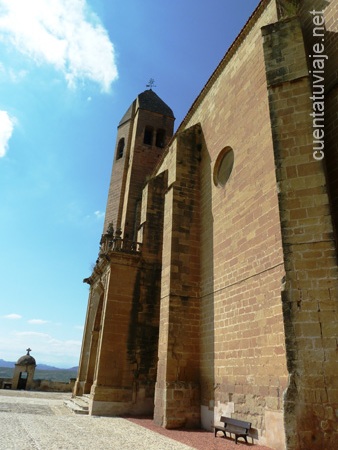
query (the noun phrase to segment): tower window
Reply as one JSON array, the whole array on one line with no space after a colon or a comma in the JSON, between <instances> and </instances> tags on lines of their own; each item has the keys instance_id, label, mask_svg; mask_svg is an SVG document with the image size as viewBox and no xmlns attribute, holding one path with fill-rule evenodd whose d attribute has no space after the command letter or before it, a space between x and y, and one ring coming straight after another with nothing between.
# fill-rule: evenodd
<instances>
[{"instance_id":1,"label":"tower window","mask_svg":"<svg viewBox=\"0 0 338 450\"><path fill-rule=\"evenodd\" d=\"M144 139L143 143L147 145L152 145L153 137L153 127L147 126L146 126L144 134Z\"/></svg>"},{"instance_id":2,"label":"tower window","mask_svg":"<svg viewBox=\"0 0 338 450\"><path fill-rule=\"evenodd\" d=\"M117 154L116 159L118 159L122 158L124 150L125 143L125 139L123 138L122 137L119 141L117 149Z\"/></svg>"},{"instance_id":3,"label":"tower window","mask_svg":"<svg viewBox=\"0 0 338 450\"><path fill-rule=\"evenodd\" d=\"M158 129L156 135L156 146L160 148L163 148L165 144L165 130L163 129Z\"/></svg>"}]
</instances>

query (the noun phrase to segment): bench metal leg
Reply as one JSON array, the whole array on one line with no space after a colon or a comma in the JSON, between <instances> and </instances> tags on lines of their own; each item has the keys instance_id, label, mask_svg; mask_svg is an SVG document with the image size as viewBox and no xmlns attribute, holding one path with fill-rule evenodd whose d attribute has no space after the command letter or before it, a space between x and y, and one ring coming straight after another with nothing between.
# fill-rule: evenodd
<instances>
[{"instance_id":1,"label":"bench metal leg","mask_svg":"<svg viewBox=\"0 0 338 450\"><path fill-rule=\"evenodd\" d=\"M244 438L246 443L248 443L247 438L247 436L243 435L239 436L235 435L235 443L237 444L238 437L239 439L240 437Z\"/></svg>"},{"instance_id":2,"label":"bench metal leg","mask_svg":"<svg viewBox=\"0 0 338 450\"><path fill-rule=\"evenodd\" d=\"M226 438L226 434L224 430L215 429L215 438L216 436L218 431L224 432L223 433Z\"/></svg>"}]
</instances>

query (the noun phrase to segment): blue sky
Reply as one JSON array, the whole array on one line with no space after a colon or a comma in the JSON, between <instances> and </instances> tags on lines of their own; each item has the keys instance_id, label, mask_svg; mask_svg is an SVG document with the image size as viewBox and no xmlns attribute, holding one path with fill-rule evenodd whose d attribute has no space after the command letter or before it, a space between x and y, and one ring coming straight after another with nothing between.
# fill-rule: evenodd
<instances>
[{"instance_id":1,"label":"blue sky","mask_svg":"<svg viewBox=\"0 0 338 450\"><path fill-rule=\"evenodd\" d=\"M194 100L257 5L259 0L169 0L0 0L0 281L0 359L16 361L29 345L37 362L68 368L78 364L88 297L88 286L81 281L89 275L97 257L103 222L118 122L136 96L145 90L150 77L155 79L155 91L174 111L177 128Z\"/></svg>"}]
</instances>

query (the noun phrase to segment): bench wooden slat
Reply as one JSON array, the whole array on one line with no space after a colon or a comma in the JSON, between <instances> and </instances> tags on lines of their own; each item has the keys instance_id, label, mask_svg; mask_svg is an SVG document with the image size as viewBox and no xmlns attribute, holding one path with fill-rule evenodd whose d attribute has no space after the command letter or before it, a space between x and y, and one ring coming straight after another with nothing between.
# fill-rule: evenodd
<instances>
[{"instance_id":1,"label":"bench wooden slat","mask_svg":"<svg viewBox=\"0 0 338 450\"><path fill-rule=\"evenodd\" d=\"M251 427L251 423L249 422L244 421L236 419L230 418L223 416L222 416L220 420L221 422L226 423L229 425L240 426L238 427L250 429Z\"/></svg>"},{"instance_id":2,"label":"bench wooden slat","mask_svg":"<svg viewBox=\"0 0 338 450\"><path fill-rule=\"evenodd\" d=\"M235 443L237 444L238 438L242 437L247 443L247 438L249 431L251 427L251 423L249 422L231 418L223 416L222 415L219 422L224 423L224 426L218 425L214 426L215 432L215 438L218 431L222 431L225 437L227 432L231 435L231 434L235 434Z\"/></svg>"}]
</instances>

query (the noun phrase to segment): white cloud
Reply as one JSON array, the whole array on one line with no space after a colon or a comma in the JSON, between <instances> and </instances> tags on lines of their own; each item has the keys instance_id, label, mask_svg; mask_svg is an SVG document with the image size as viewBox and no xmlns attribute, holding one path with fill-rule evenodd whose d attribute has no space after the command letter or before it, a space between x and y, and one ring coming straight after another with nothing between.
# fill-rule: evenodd
<instances>
[{"instance_id":1,"label":"white cloud","mask_svg":"<svg viewBox=\"0 0 338 450\"><path fill-rule=\"evenodd\" d=\"M5 156L6 153L8 149L8 144L9 140L11 137L13 132L14 126L16 122L15 118L9 116L8 112L0 110L0 158Z\"/></svg>"},{"instance_id":2,"label":"white cloud","mask_svg":"<svg viewBox=\"0 0 338 450\"><path fill-rule=\"evenodd\" d=\"M25 70L18 70L16 71L10 68L9 67L8 74L9 78L12 83L17 83L21 82L27 75L29 73Z\"/></svg>"},{"instance_id":3,"label":"white cloud","mask_svg":"<svg viewBox=\"0 0 338 450\"><path fill-rule=\"evenodd\" d=\"M46 333L33 332L27 331L21 332L15 332L14 334L18 338L28 342L29 339L29 344L31 348L35 348L35 353L50 355L50 354L54 354L54 356L65 356L65 358L69 356L79 355L81 347L81 341L73 340L62 340L54 338L50 335Z\"/></svg>"},{"instance_id":4,"label":"white cloud","mask_svg":"<svg viewBox=\"0 0 338 450\"><path fill-rule=\"evenodd\" d=\"M105 213L98 210L94 212L94 216L95 215L97 219L101 219L104 218L105 214Z\"/></svg>"},{"instance_id":5,"label":"white cloud","mask_svg":"<svg viewBox=\"0 0 338 450\"><path fill-rule=\"evenodd\" d=\"M112 83L117 77L114 48L105 29L100 22L98 17L94 13L90 12L85 0L32 0L28 1L16 0L0 0L0 38L10 42L21 52L27 55L37 63L45 62L52 65L63 73L70 87L74 87L78 81L86 79L98 83L104 92L108 92Z\"/></svg>"},{"instance_id":6,"label":"white cloud","mask_svg":"<svg viewBox=\"0 0 338 450\"><path fill-rule=\"evenodd\" d=\"M22 337L39 338L45 339L50 337L48 334L39 332L31 331L23 331L21 332L14 332L14 335L18 337Z\"/></svg>"},{"instance_id":7,"label":"white cloud","mask_svg":"<svg viewBox=\"0 0 338 450\"><path fill-rule=\"evenodd\" d=\"M39 319L32 319L27 321L29 322L27 323L34 324L38 324L36 325L44 324L48 323L48 321Z\"/></svg>"},{"instance_id":8,"label":"white cloud","mask_svg":"<svg viewBox=\"0 0 338 450\"><path fill-rule=\"evenodd\" d=\"M13 313L11 314L10 314L3 316L3 318L13 320L21 319L22 317L22 316L18 314Z\"/></svg>"},{"instance_id":9,"label":"white cloud","mask_svg":"<svg viewBox=\"0 0 338 450\"><path fill-rule=\"evenodd\" d=\"M0 74L1 80L8 81L12 83L18 83L20 82L27 76L28 72L27 70L22 70L24 69L18 70L14 70L14 69L10 67L5 67L0 61Z\"/></svg>"},{"instance_id":10,"label":"white cloud","mask_svg":"<svg viewBox=\"0 0 338 450\"><path fill-rule=\"evenodd\" d=\"M47 333L28 331L12 331L6 336L0 337L0 348L1 358L8 360L16 360L25 353L25 349L29 347L32 349L31 354L36 360L37 364L42 363L55 365L58 367L70 367L78 363L81 349L81 340L75 340L71 339L65 340L55 338Z\"/></svg>"},{"instance_id":11,"label":"white cloud","mask_svg":"<svg viewBox=\"0 0 338 450\"><path fill-rule=\"evenodd\" d=\"M30 331L8 330L9 331L0 333L0 352L1 358L10 361L15 361L21 356L25 354L25 351L28 347L32 349L31 354L36 360L37 364L42 363L54 365L57 367L71 367L78 364L81 350L81 336L77 339L64 339L60 336L56 337L51 334L35 331ZM81 335L78 331L76 334Z\"/></svg>"}]
</instances>

